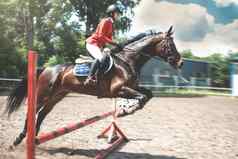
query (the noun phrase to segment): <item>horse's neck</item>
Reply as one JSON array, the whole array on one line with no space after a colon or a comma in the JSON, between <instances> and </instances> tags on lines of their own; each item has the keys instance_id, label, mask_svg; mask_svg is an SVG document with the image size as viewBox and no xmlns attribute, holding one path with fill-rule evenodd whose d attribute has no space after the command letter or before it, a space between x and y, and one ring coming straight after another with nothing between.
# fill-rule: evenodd
<instances>
[{"instance_id":1,"label":"horse's neck","mask_svg":"<svg viewBox=\"0 0 238 159\"><path fill-rule=\"evenodd\" d=\"M125 62L129 64L131 68L135 70L135 72L139 73L144 64L151 58L147 56L145 56L145 54L141 52L147 52L148 48L148 43L150 42L150 38L145 37L144 39L138 41L133 43L126 46L123 52L121 52L120 56L123 58Z\"/></svg>"},{"instance_id":2,"label":"horse's neck","mask_svg":"<svg viewBox=\"0 0 238 159\"><path fill-rule=\"evenodd\" d=\"M131 69L132 69L137 73L139 73L144 64L151 58L149 57L144 55L144 54L138 52L134 52L126 51L124 53L119 55L119 57L131 67Z\"/></svg>"},{"instance_id":3,"label":"horse's neck","mask_svg":"<svg viewBox=\"0 0 238 159\"><path fill-rule=\"evenodd\" d=\"M152 37L150 36L141 35L140 40L133 42L125 46L124 51L118 54L124 59L124 61L127 63L138 73L146 62L150 59L150 56L146 56L147 53L153 52L152 48L149 46L153 41Z\"/></svg>"},{"instance_id":4,"label":"horse's neck","mask_svg":"<svg viewBox=\"0 0 238 159\"><path fill-rule=\"evenodd\" d=\"M140 71L142 67L143 67L146 62L150 60L150 57L148 56L146 56L142 54L135 60L135 68L139 71Z\"/></svg>"}]
</instances>

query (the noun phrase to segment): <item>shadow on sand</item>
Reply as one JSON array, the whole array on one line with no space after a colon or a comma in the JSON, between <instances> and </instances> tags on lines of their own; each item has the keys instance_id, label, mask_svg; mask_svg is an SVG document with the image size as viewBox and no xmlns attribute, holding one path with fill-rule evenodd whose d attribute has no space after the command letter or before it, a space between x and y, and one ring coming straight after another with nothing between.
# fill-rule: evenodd
<instances>
[{"instance_id":1,"label":"shadow on sand","mask_svg":"<svg viewBox=\"0 0 238 159\"><path fill-rule=\"evenodd\" d=\"M60 154L60 153L69 156L73 156L75 155L87 157L94 158L99 151L100 150L94 149L87 150L85 149L75 149L63 147L59 148L42 148L38 147L38 149L51 155ZM181 158L173 156L159 155L154 155L147 153L139 153L121 152L117 152L115 151L111 154L113 154L113 159L187 159L185 158ZM108 158L110 158L109 156Z\"/></svg>"}]
</instances>

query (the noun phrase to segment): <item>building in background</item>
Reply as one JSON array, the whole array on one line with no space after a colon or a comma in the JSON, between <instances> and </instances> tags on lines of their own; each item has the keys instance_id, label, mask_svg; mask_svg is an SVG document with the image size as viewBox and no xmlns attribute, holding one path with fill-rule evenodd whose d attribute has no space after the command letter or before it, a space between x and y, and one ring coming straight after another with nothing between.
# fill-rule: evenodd
<instances>
[{"instance_id":1,"label":"building in background","mask_svg":"<svg viewBox=\"0 0 238 159\"><path fill-rule=\"evenodd\" d=\"M204 61L196 60L185 59L184 62L181 72L182 77L186 79L190 83L187 83L180 77L178 72L167 64L167 63L153 59L146 63L145 65L142 69L140 76L140 80L141 84L151 85L164 86L179 86L183 85L198 86L209 86L211 85L211 81L209 77L210 73L210 63Z\"/></svg>"}]
</instances>

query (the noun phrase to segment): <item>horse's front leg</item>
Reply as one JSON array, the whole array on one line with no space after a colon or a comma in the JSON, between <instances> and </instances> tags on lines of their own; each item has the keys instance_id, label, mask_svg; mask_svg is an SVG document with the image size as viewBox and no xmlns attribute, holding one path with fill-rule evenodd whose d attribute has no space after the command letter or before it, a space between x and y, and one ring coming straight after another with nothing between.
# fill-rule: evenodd
<instances>
[{"instance_id":1,"label":"horse's front leg","mask_svg":"<svg viewBox=\"0 0 238 159\"><path fill-rule=\"evenodd\" d=\"M147 101L146 102L152 98L153 96L153 94L151 90L143 87L138 87L138 89L135 89L138 91L143 94L147 96Z\"/></svg>"},{"instance_id":2,"label":"horse's front leg","mask_svg":"<svg viewBox=\"0 0 238 159\"><path fill-rule=\"evenodd\" d=\"M144 105L149 99L149 97L148 97L144 94L143 94L137 90L124 86L122 87L121 88L118 93L118 96L124 98L133 98L138 100L140 105Z\"/></svg>"}]
</instances>

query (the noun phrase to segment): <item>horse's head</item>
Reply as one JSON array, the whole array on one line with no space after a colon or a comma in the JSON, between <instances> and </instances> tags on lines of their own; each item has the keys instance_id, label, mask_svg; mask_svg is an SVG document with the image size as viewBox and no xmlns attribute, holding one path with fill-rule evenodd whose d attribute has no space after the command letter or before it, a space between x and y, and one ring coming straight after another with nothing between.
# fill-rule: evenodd
<instances>
[{"instance_id":1,"label":"horse's head","mask_svg":"<svg viewBox=\"0 0 238 159\"><path fill-rule=\"evenodd\" d=\"M172 35L173 33L172 28L173 30L172 25L167 32L158 34L154 36L153 37L151 43L152 48L151 46L152 51L150 53L151 56L158 56L168 63L173 67L177 69L182 67L183 63L182 57L181 56L177 50Z\"/></svg>"},{"instance_id":2,"label":"horse's head","mask_svg":"<svg viewBox=\"0 0 238 159\"><path fill-rule=\"evenodd\" d=\"M156 32L152 30L149 31L138 35L128 42L126 42L126 44L122 52L119 52L125 56L128 56L127 59L131 59L135 60L142 54L141 58L142 57L147 57L147 60L152 57L159 57L170 64L170 65L176 69L181 68L183 64L183 60L182 60L181 56L177 50L172 36L173 32L172 31L172 25L166 33L158 32ZM146 62L145 58L144 59Z\"/></svg>"}]
</instances>

